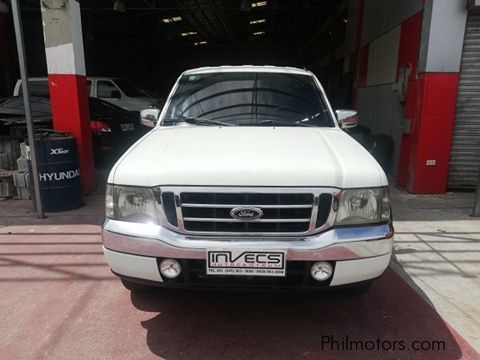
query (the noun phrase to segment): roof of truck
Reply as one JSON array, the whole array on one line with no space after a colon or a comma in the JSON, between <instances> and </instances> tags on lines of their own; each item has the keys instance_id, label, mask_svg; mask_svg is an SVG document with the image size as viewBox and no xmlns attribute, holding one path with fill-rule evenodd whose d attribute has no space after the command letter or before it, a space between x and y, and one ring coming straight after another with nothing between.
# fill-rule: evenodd
<instances>
[{"instance_id":1,"label":"roof of truck","mask_svg":"<svg viewBox=\"0 0 480 360\"><path fill-rule=\"evenodd\" d=\"M265 72L286 73L308 75L313 75L309 70L292 67L288 67L267 65L260 66L256 65L252 65L232 66L229 65L227 66L203 67L191 69L184 72L184 75L204 73L227 72Z\"/></svg>"}]
</instances>

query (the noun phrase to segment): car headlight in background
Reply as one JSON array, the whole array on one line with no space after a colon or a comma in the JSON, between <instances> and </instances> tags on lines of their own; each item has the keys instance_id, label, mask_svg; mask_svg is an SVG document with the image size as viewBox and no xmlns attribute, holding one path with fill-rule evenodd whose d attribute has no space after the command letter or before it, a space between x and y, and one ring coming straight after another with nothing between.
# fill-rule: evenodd
<instances>
[{"instance_id":1,"label":"car headlight in background","mask_svg":"<svg viewBox=\"0 0 480 360\"><path fill-rule=\"evenodd\" d=\"M351 189L342 191L338 200L338 207L336 221L335 225L347 225L366 224L388 222L390 219L390 202L388 188L372 188L370 189Z\"/></svg>"},{"instance_id":2,"label":"car headlight in background","mask_svg":"<svg viewBox=\"0 0 480 360\"><path fill-rule=\"evenodd\" d=\"M148 188L128 186L120 186L108 184L106 192L106 216L110 218L118 220L142 223L157 223L157 219L156 206L152 189Z\"/></svg>"}]
</instances>

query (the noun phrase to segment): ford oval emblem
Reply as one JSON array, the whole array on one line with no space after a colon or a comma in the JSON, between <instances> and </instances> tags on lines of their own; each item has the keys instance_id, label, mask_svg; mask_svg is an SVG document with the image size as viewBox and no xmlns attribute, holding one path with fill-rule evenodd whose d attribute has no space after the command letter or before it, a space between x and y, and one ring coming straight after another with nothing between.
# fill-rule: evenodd
<instances>
[{"instance_id":1,"label":"ford oval emblem","mask_svg":"<svg viewBox=\"0 0 480 360\"><path fill-rule=\"evenodd\" d=\"M250 221L258 219L262 217L263 213L261 209L257 208L242 207L233 208L230 212L231 217L238 220L246 221Z\"/></svg>"}]
</instances>

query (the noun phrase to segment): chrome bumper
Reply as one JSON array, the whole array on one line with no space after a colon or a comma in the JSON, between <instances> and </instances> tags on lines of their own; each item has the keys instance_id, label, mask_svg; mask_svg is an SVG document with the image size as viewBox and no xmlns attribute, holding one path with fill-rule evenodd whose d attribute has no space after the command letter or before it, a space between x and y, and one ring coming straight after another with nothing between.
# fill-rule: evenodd
<instances>
[{"instance_id":1,"label":"chrome bumper","mask_svg":"<svg viewBox=\"0 0 480 360\"><path fill-rule=\"evenodd\" d=\"M393 241L393 229L391 225L385 224L381 225L335 228L313 236L292 238L266 237L232 237L228 238L191 236L179 234L159 225L139 224L108 219L104 223L102 235L104 248L118 252L153 257L165 257L183 259L205 259L207 249L217 248L237 248L253 250L258 249L266 250L275 249L287 250L287 260L302 260L306 261L321 260L353 260L380 256L392 253Z\"/></svg>"}]
</instances>

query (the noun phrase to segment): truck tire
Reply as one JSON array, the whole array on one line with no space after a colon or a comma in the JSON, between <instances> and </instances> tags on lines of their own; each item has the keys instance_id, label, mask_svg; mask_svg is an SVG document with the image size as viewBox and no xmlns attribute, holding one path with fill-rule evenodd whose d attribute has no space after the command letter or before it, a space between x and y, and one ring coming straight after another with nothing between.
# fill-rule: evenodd
<instances>
[{"instance_id":1,"label":"truck tire","mask_svg":"<svg viewBox=\"0 0 480 360\"><path fill-rule=\"evenodd\" d=\"M361 125L357 125L359 126L349 129L347 129L347 133L360 143L360 144L366 148L368 148L368 140L371 135L371 131L368 127Z\"/></svg>"},{"instance_id":2,"label":"truck tire","mask_svg":"<svg viewBox=\"0 0 480 360\"><path fill-rule=\"evenodd\" d=\"M390 172L392 166L394 145L393 140L390 136L383 134L377 134L369 137L369 144L370 148L368 149L371 154L378 162L382 167L386 173Z\"/></svg>"}]
</instances>

